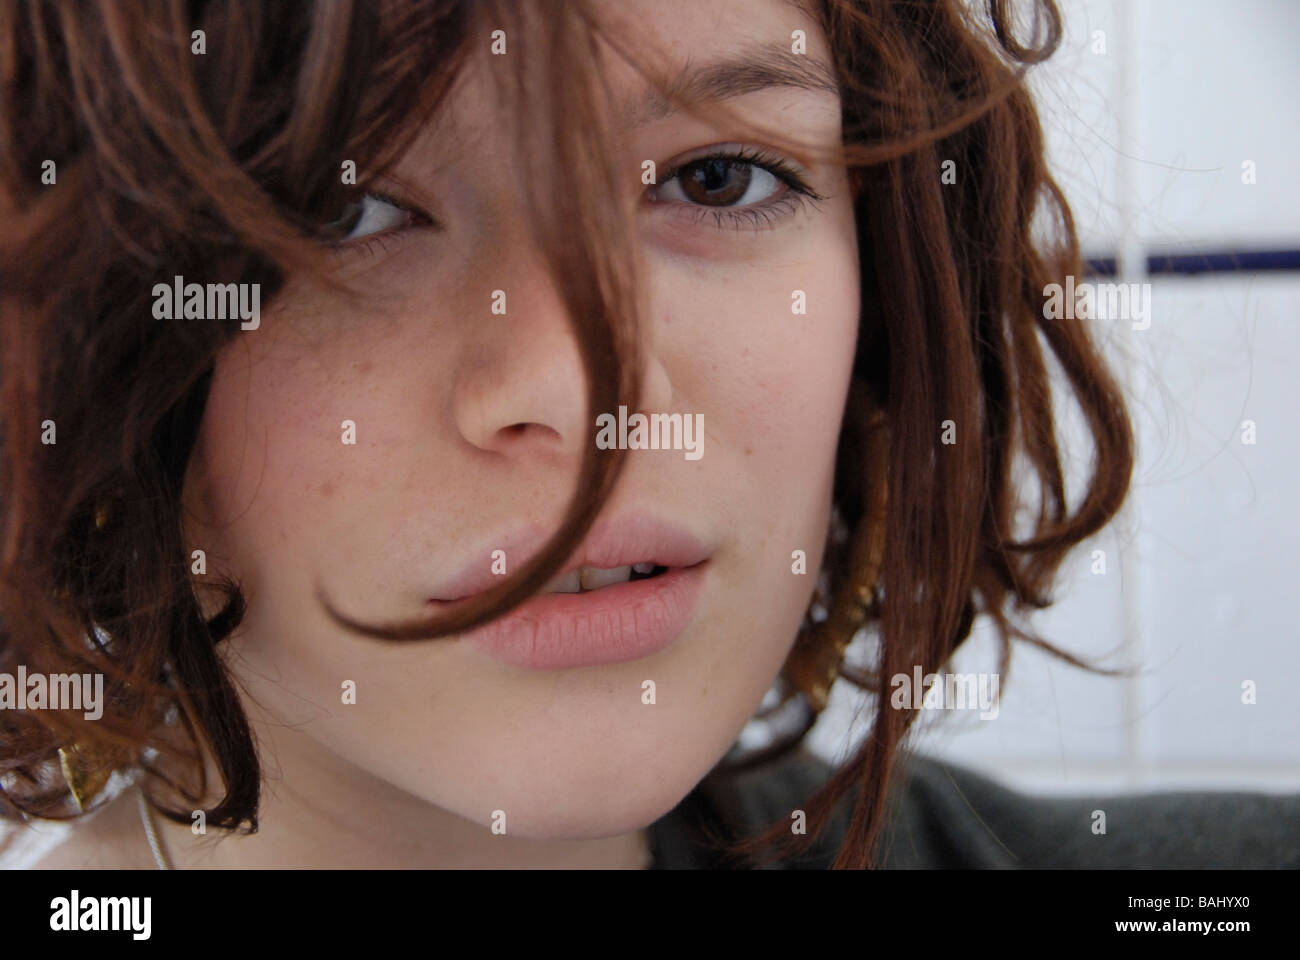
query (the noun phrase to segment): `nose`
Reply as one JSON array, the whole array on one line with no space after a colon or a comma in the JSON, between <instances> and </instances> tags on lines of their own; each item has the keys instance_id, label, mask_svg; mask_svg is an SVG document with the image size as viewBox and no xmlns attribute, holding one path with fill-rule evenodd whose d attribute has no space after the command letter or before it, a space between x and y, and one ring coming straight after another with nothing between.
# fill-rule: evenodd
<instances>
[{"instance_id":1,"label":"nose","mask_svg":"<svg viewBox=\"0 0 1300 960\"><path fill-rule=\"evenodd\" d=\"M460 435L477 448L515 458L579 462L588 444L594 444L597 431L595 417L605 411L587 412L587 375L577 338L553 279L535 251L495 270L504 279L498 288L482 290L482 313L458 365L453 393L453 418ZM669 401L672 390L666 372L651 349L642 348L642 405L646 410ZM640 342L648 345L654 340L642 329ZM595 375L613 377L613 370L597 370Z\"/></svg>"}]
</instances>

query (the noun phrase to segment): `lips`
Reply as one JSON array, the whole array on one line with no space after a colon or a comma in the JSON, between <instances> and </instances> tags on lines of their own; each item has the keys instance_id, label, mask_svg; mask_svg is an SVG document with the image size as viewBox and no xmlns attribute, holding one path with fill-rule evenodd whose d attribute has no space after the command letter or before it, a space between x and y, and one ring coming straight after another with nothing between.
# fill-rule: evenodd
<instances>
[{"instance_id":1,"label":"lips","mask_svg":"<svg viewBox=\"0 0 1300 960\"><path fill-rule=\"evenodd\" d=\"M672 644L687 626L705 578L712 550L691 533L646 513L628 513L598 523L559 574L539 594L507 614L463 635L463 639L493 659L527 669L557 669L615 663L639 659ZM481 550L481 559L439 588L429 605L437 609L497 586L502 576L491 571L493 551L505 550L508 569L514 571L533 558L547 537L531 531L513 538L511 547L488 546Z\"/></svg>"},{"instance_id":2,"label":"lips","mask_svg":"<svg viewBox=\"0 0 1300 960\"><path fill-rule=\"evenodd\" d=\"M548 585L547 589L567 575L585 568L608 571L620 567L646 563L665 568L691 567L707 559L713 551L690 532L646 512L630 512L597 521L588 536ZM437 588L429 598L433 603L440 604L464 599L486 591L500 584L504 575L493 572L494 553L500 550L504 555L507 572L518 570L534 557L550 537L543 531L535 528L484 544L475 551L474 558L456 575Z\"/></svg>"}]
</instances>

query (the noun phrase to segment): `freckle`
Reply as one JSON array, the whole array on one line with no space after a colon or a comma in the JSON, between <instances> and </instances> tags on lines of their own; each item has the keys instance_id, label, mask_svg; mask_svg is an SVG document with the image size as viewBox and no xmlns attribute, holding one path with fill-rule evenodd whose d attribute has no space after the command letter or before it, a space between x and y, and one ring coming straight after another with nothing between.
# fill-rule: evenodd
<instances>
[{"instance_id":1,"label":"freckle","mask_svg":"<svg viewBox=\"0 0 1300 960\"><path fill-rule=\"evenodd\" d=\"M746 456L751 455L752 455L752 449L750 448L745 448L744 452Z\"/></svg>"},{"instance_id":2,"label":"freckle","mask_svg":"<svg viewBox=\"0 0 1300 960\"><path fill-rule=\"evenodd\" d=\"M371 372L373 366L372 361L367 360L362 362L357 366L357 370L360 375L365 375Z\"/></svg>"},{"instance_id":3,"label":"freckle","mask_svg":"<svg viewBox=\"0 0 1300 960\"><path fill-rule=\"evenodd\" d=\"M334 491L334 487L333 484L327 481L321 486L321 493L322 497L330 497Z\"/></svg>"}]
</instances>

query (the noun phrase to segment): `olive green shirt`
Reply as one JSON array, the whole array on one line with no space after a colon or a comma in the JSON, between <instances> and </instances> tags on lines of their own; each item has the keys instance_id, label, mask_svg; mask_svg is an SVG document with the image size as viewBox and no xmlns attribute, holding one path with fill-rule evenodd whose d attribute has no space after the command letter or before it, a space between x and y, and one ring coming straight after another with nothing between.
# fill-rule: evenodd
<instances>
[{"instance_id":1,"label":"olive green shirt","mask_svg":"<svg viewBox=\"0 0 1300 960\"><path fill-rule=\"evenodd\" d=\"M965 868L1300 868L1300 795L1275 795L1241 792L1172 792L1124 795L1084 794L1068 797L1038 797L1018 793L961 766L909 754L899 773L882 837L878 865L884 868L960 869ZM656 869L714 869L726 866L702 831L701 824L730 836L754 832L777 821L788 822L833 770L828 764L801 749L766 766L724 779L712 774L673 810L650 827ZM806 856L772 865L768 869L828 869L833 861L849 819L851 792Z\"/></svg>"}]
</instances>

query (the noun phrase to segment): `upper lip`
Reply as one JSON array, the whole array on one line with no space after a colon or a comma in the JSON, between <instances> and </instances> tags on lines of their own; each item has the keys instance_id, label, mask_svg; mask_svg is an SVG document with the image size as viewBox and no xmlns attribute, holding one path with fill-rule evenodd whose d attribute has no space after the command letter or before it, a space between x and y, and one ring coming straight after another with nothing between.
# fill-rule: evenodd
<instances>
[{"instance_id":1,"label":"upper lip","mask_svg":"<svg viewBox=\"0 0 1300 960\"><path fill-rule=\"evenodd\" d=\"M635 510L598 520L559 572L563 574L584 567L608 569L646 562L667 567L689 567L708 559L712 551L694 534L647 511ZM550 537L537 527L483 545L457 575L441 583L431 596L432 600L445 602L463 599L490 589L531 561ZM507 574L501 575L492 573L492 555L497 549L505 552Z\"/></svg>"}]
</instances>

